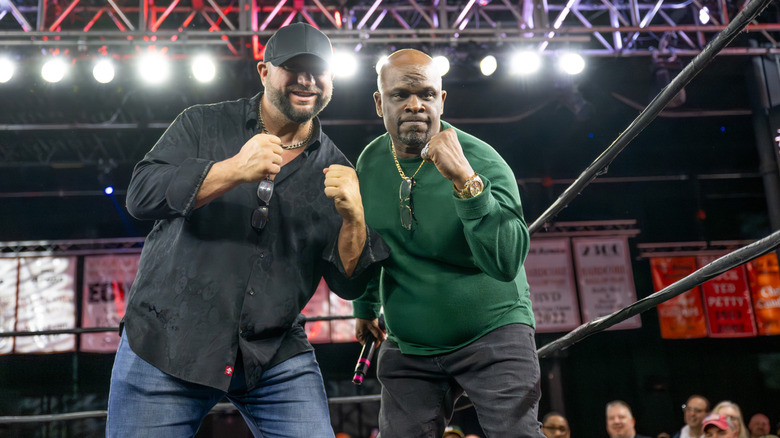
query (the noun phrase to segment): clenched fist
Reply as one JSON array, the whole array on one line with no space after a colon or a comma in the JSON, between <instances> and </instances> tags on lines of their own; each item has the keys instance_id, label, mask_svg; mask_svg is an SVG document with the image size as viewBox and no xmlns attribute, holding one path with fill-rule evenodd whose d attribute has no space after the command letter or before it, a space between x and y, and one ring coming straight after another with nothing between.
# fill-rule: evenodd
<instances>
[{"instance_id":1,"label":"clenched fist","mask_svg":"<svg viewBox=\"0 0 780 438\"><path fill-rule=\"evenodd\" d=\"M364 222L364 214L358 179L356 172L352 167L334 164L322 170L325 175L324 187L324 192L326 196L334 200L335 207L341 216L346 220L352 222Z\"/></svg>"},{"instance_id":2,"label":"clenched fist","mask_svg":"<svg viewBox=\"0 0 780 438\"><path fill-rule=\"evenodd\" d=\"M277 136L266 134L257 134L250 139L244 144L239 152L232 158L237 175L243 182L256 182L268 177L272 177L279 173L283 162L282 157L283 150L281 146L281 141Z\"/></svg>"}]
</instances>

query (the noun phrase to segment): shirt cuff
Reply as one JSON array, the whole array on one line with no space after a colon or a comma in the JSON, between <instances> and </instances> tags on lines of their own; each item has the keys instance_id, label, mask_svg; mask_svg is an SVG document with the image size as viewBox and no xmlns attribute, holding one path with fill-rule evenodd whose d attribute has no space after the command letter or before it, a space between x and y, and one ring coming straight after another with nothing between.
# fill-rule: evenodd
<instances>
[{"instance_id":1,"label":"shirt cuff","mask_svg":"<svg viewBox=\"0 0 780 438\"><path fill-rule=\"evenodd\" d=\"M382 238L373 230L366 225L366 242L351 277L352 278L359 276L372 265L389 257L389 248ZM338 233L336 236L325 249L323 253L323 258L335 266L341 274L347 276L342 263L338 249Z\"/></svg>"},{"instance_id":2,"label":"shirt cuff","mask_svg":"<svg viewBox=\"0 0 780 438\"><path fill-rule=\"evenodd\" d=\"M210 169L213 165L215 161L195 158L188 158L179 165L166 191L166 199L170 207L185 217L189 217L194 210L197 194Z\"/></svg>"},{"instance_id":3,"label":"shirt cuff","mask_svg":"<svg viewBox=\"0 0 780 438\"><path fill-rule=\"evenodd\" d=\"M484 185L483 191L478 195L474 197L464 199L458 198L454 191L452 196L456 200L455 204L456 212L461 219L468 220L478 219L483 217L491 211L495 205L496 201L491 192L491 182L485 177L480 175Z\"/></svg>"}]
</instances>

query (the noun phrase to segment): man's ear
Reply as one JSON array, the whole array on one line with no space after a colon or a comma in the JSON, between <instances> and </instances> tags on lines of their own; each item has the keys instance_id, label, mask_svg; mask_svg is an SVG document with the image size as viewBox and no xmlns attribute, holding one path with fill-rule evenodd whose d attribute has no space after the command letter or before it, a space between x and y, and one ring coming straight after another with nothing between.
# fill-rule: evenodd
<instances>
[{"instance_id":1,"label":"man's ear","mask_svg":"<svg viewBox=\"0 0 780 438\"><path fill-rule=\"evenodd\" d=\"M376 111L376 112L379 117L383 117L382 110L382 106L381 95L377 90L373 95L375 101Z\"/></svg>"},{"instance_id":2,"label":"man's ear","mask_svg":"<svg viewBox=\"0 0 780 438\"><path fill-rule=\"evenodd\" d=\"M265 81L268 74L268 65L264 62L260 61L262 62L258 62L257 66L257 70L261 80L261 81L264 87L265 85Z\"/></svg>"},{"instance_id":3,"label":"man's ear","mask_svg":"<svg viewBox=\"0 0 780 438\"><path fill-rule=\"evenodd\" d=\"M441 95L441 106L440 110L443 115L444 109L444 104L447 94L446 90L442 90Z\"/></svg>"}]
</instances>

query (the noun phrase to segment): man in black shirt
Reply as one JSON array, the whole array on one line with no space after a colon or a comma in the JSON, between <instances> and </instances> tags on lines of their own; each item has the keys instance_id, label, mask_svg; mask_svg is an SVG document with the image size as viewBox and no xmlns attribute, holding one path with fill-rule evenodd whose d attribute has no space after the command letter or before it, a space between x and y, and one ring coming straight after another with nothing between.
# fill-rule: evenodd
<instances>
[{"instance_id":1,"label":"man in black shirt","mask_svg":"<svg viewBox=\"0 0 780 438\"><path fill-rule=\"evenodd\" d=\"M193 436L208 411L225 396L238 408L256 437L333 437L321 374L298 317L323 276L330 289L346 300L359 297L377 261L387 258L388 248L365 223L356 173L347 159L321 130L317 115L328 103L332 93L332 77L327 62L333 52L327 36L308 25L299 22L279 30L267 43L263 60L257 68L266 93L250 98L188 108L178 117L134 170L127 196L128 211L137 218L155 220L141 256L138 274L129 295L121 339L112 373L107 426L108 437Z\"/></svg>"}]
</instances>

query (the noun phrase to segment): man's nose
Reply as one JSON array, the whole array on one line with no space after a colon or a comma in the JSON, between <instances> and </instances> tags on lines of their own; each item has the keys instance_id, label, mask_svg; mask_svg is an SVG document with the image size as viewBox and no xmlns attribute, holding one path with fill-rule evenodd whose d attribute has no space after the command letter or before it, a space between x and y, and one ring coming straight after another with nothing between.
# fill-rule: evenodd
<instances>
[{"instance_id":1,"label":"man's nose","mask_svg":"<svg viewBox=\"0 0 780 438\"><path fill-rule=\"evenodd\" d=\"M314 81L314 77L312 73L305 71L300 71L297 75L298 83L305 86L311 85Z\"/></svg>"},{"instance_id":2,"label":"man's nose","mask_svg":"<svg viewBox=\"0 0 780 438\"><path fill-rule=\"evenodd\" d=\"M418 96L414 95L410 96L410 97L406 106L407 111L414 112L419 112L423 110L424 108L422 104L422 101Z\"/></svg>"}]
</instances>

